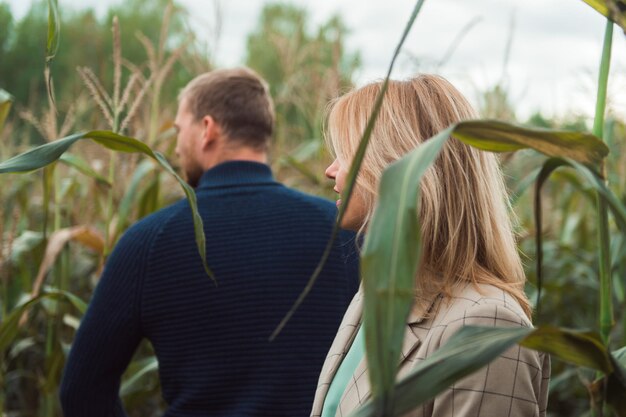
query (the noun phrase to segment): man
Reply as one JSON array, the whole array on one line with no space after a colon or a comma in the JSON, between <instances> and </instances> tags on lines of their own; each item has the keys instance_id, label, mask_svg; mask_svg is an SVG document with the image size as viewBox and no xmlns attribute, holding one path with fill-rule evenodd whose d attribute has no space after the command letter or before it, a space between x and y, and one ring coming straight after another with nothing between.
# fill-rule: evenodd
<instances>
[{"instance_id":1,"label":"man","mask_svg":"<svg viewBox=\"0 0 626 417\"><path fill-rule=\"evenodd\" d=\"M294 302L314 270L330 236L337 210L331 202L294 191L276 182L266 164L268 144L273 128L273 107L266 83L248 68L213 71L193 79L182 91L175 123L178 133L176 150L189 183L195 187L207 241L207 260L217 280L217 287L205 273L195 245L192 216L186 199L142 219L123 235L109 259L71 349L60 390L65 417L125 416L119 397L120 378L143 337L152 343L158 360L162 394L168 406L165 416L308 416L322 363L344 312L358 286L358 267L353 235L342 234L311 293L273 343L267 339Z\"/></svg>"}]
</instances>

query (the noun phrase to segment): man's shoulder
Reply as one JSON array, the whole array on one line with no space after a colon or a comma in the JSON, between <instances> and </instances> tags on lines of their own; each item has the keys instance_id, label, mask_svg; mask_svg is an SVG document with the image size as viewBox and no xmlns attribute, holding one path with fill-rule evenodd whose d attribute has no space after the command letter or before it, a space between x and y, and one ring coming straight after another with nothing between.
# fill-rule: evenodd
<instances>
[{"instance_id":1,"label":"man's shoulder","mask_svg":"<svg viewBox=\"0 0 626 417\"><path fill-rule=\"evenodd\" d=\"M140 219L133 224L126 230L125 235L145 234L156 233L163 228L164 225L173 217L180 214L184 209L189 207L189 206L185 198L162 208Z\"/></svg>"},{"instance_id":2,"label":"man's shoulder","mask_svg":"<svg viewBox=\"0 0 626 417\"><path fill-rule=\"evenodd\" d=\"M322 197L310 194L304 192L287 186L280 187L280 198L283 198L296 204L300 204L304 206L308 206L312 209L316 209L321 210L332 215L336 215L337 210L335 204L331 201Z\"/></svg>"}]
</instances>

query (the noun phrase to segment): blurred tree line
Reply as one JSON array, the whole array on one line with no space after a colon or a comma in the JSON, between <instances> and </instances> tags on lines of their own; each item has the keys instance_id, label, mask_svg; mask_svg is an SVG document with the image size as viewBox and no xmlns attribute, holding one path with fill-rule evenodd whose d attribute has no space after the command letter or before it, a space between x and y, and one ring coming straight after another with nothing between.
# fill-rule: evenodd
<instances>
[{"instance_id":1,"label":"blurred tree line","mask_svg":"<svg viewBox=\"0 0 626 417\"><path fill-rule=\"evenodd\" d=\"M112 81L111 62L112 58L111 25L113 16L118 16L122 30L123 55L129 62L140 63L148 59L147 53L135 36L139 31L154 43L158 42L161 27L154 22L160 22L168 0L130 0L121 5L111 7L103 17L98 17L92 9L85 9L77 11L65 11L61 4L61 49L52 64L52 70L57 98L61 102L72 101L83 89L82 83L76 72L77 66L89 66L106 85ZM35 2L24 17L17 21L12 17L8 4L0 4L0 87L10 92L15 98L17 103L33 110L38 108L45 99L46 89L43 75L48 19L47 1L40 0ZM184 38L186 29L183 24L181 14L176 14L170 27L171 47ZM173 72L174 82L166 87L171 95L183 79L191 76L184 66L180 65Z\"/></svg>"},{"instance_id":2,"label":"blurred tree line","mask_svg":"<svg viewBox=\"0 0 626 417\"><path fill-rule=\"evenodd\" d=\"M339 17L334 16L312 28L306 10L291 5L269 4L262 11L257 28L248 37L244 63L256 70L270 83L277 110L277 142L296 142L320 136L320 124L325 103L340 91L352 86L352 77L360 62L358 53L347 53L343 42L348 31ZM77 100L86 89L76 71L77 67L90 67L104 86L111 85L113 76L111 30L113 17L117 16L120 22L122 51L125 62L145 70L149 55L138 34L142 34L153 44L158 44L162 28L163 12L170 0L127 0L123 4L111 6L103 16L98 16L92 9L68 10L61 5L61 47L51 67L57 101L61 110ZM14 95L18 112L13 113L13 120L18 126L26 128L16 115L24 107L35 114L47 104L45 80L43 76L48 13L47 1L37 0L25 16L18 20L13 17L7 3L0 3L0 87ZM170 52L182 45L186 45L183 53L172 69L171 73L159 92L163 110L174 113L177 93L192 77L215 66L211 56L201 53L197 42L188 42L194 36L187 22L187 10L174 3L175 12L170 21L165 49ZM97 117L77 123L81 129L97 127ZM22 140L27 136L30 143L39 141L31 128L27 135L12 135Z\"/></svg>"}]
</instances>

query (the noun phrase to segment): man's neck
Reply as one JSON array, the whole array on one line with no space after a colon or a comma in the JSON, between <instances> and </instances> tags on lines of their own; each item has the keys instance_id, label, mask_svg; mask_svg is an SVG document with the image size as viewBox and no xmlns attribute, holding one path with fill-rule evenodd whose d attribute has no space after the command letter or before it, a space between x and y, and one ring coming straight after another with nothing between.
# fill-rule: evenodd
<instances>
[{"instance_id":1,"label":"man's neck","mask_svg":"<svg viewBox=\"0 0 626 417\"><path fill-rule=\"evenodd\" d=\"M224 152L218 163L237 160L242 161L246 161L264 163L266 164L268 162L267 153L263 151L259 151L251 148L238 148L231 151Z\"/></svg>"},{"instance_id":2,"label":"man's neck","mask_svg":"<svg viewBox=\"0 0 626 417\"><path fill-rule=\"evenodd\" d=\"M232 161L246 161L267 164L268 160L267 152L263 151L259 151L255 149L246 147L239 147L232 149L225 149L213 158L205 161L204 168L206 170L210 169L222 163Z\"/></svg>"}]
</instances>

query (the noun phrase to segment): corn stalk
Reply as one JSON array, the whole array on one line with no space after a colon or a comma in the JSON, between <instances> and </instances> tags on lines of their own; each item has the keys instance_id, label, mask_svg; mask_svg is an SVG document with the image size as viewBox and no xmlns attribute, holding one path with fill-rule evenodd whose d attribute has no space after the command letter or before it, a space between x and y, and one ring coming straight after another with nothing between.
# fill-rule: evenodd
<instances>
[{"instance_id":1,"label":"corn stalk","mask_svg":"<svg viewBox=\"0 0 626 417\"><path fill-rule=\"evenodd\" d=\"M600 332L603 342L608 345L610 338L610 333L614 322L612 302L612 292L610 242L610 237L608 221L608 211L606 202L598 194L597 199L598 225L599 263L600 284L601 288L600 295ZM603 132L609 69L610 65L613 27L613 22L607 19L602 56L600 66L599 81L593 131L596 137L603 139ZM604 160L601 165L601 171L606 179Z\"/></svg>"}]
</instances>

